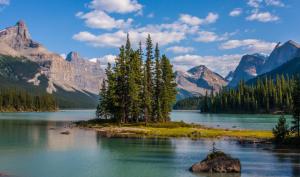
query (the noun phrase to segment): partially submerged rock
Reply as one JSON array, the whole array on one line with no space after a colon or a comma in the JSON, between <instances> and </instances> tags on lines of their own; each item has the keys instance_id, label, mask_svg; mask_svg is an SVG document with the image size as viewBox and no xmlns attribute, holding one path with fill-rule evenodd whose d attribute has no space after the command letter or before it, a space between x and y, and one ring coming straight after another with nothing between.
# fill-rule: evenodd
<instances>
[{"instance_id":1,"label":"partially submerged rock","mask_svg":"<svg viewBox=\"0 0 300 177\"><path fill-rule=\"evenodd\" d=\"M190 169L191 172L195 172L198 173L202 172L227 173L240 173L241 171L241 165L239 159L235 159L224 153L220 151L218 151L210 154L202 161L194 164Z\"/></svg>"},{"instance_id":2,"label":"partially submerged rock","mask_svg":"<svg viewBox=\"0 0 300 177\"><path fill-rule=\"evenodd\" d=\"M60 133L64 135L69 135L70 133L71 132L67 130Z\"/></svg>"}]
</instances>

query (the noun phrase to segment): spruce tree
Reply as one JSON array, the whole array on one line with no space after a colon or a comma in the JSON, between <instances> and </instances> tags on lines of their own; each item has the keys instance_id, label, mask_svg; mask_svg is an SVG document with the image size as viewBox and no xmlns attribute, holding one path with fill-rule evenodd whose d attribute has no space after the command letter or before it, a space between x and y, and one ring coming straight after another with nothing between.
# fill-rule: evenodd
<instances>
[{"instance_id":1,"label":"spruce tree","mask_svg":"<svg viewBox=\"0 0 300 177\"><path fill-rule=\"evenodd\" d=\"M168 121L170 120L169 113L171 112L172 108L172 106L176 100L176 93L177 95L176 87L175 76L172 69L172 65L170 63L169 59L164 55L163 55L161 60L162 78L162 84L161 90L162 88L161 95L161 109L163 120L164 121Z\"/></svg>"},{"instance_id":2,"label":"spruce tree","mask_svg":"<svg viewBox=\"0 0 300 177\"><path fill-rule=\"evenodd\" d=\"M145 103L148 110L147 111L147 117L152 116L152 106L153 90L153 47L152 40L150 35L149 34L146 40L146 60L144 68L145 68L145 74L144 78L146 79L144 84L147 94L148 96L149 94L149 98L145 99L147 100L147 103ZM151 119L151 121L153 121L153 117Z\"/></svg>"},{"instance_id":3,"label":"spruce tree","mask_svg":"<svg viewBox=\"0 0 300 177\"><path fill-rule=\"evenodd\" d=\"M286 122L286 120L284 116L285 115L281 115L276 126L275 127L274 129L273 127L273 134L275 138L276 142L281 143L283 142L288 135L289 133L288 126Z\"/></svg>"},{"instance_id":4,"label":"spruce tree","mask_svg":"<svg viewBox=\"0 0 300 177\"><path fill-rule=\"evenodd\" d=\"M107 95L107 89L106 82L107 81L103 80L101 89L99 95L99 103L97 107L96 113L96 117L98 118L102 118L107 119L108 117L108 112L107 108L108 108L107 102L108 104Z\"/></svg>"},{"instance_id":5,"label":"spruce tree","mask_svg":"<svg viewBox=\"0 0 300 177\"><path fill-rule=\"evenodd\" d=\"M293 96L292 94L293 102L293 122L292 130L297 133L298 138L300 135L300 79L298 76L295 80L294 86L293 89Z\"/></svg>"},{"instance_id":6,"label":"spruce tree","mask_svg":"<svg viewBox=\"0 0 300 177\"><path fill-rule=\"evenodd\" d=\"M152 115L155 121L161 121L162 117L161 112L161 90L162 74L160 60L160 53L157 42L156 44L155 51L155 63L154 80L154 91L153 95L154 99L153 104L153 111Z\"/></svg>"}]
</instances>

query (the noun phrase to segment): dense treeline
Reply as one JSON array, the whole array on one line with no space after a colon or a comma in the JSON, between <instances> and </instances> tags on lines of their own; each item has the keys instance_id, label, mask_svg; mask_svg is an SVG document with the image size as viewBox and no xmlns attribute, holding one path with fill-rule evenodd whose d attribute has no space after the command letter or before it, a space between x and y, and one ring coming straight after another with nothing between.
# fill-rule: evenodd
<instances>
[{"instance_id":1,"label":"dense treeline","mask_svg":"<svg viewBox=\"0 0 300 177\"><path fill-rule=\"evenodd\" d=\"M201 97L191 97L187 98L177 101L175 105L174 104L173 109L178 110L200 110L201 108L201 106L203 98Z\"/></svg>"},{"instance_id":2,"label":"dense treeline","mask_svg":"<svg viewBox=\"0 0 300 177\"><path fill-rule=\"evenodd\" d=\"M285 77L283 76L277 76L276 80L265 78L262 80L257 80L256 84L248 85L241 81L237 87L238 88L229 88L223 89L220 93L216 94L205 95L201 107L201 112L220 113L271 113L277 111L283 111L289 113L292 111L293 105L292 95L293 91L294 79L289 79L289 77Z\"/></svg>"},{"instance_id":3,"label":"dense treeline","mask_svg":"<svg viewBox=\"0 0 300 177\"><path fill-rule=\"evenodd\" d=\"M162 122L169 121L169 114L172 108L172 105L176 98L176 88L175 77L169 59L164 55L161 56L157 43L154 51L150 34L146 41L145 62L141 43L139 43L139 50L133 50L128 35L126 45L121 47L115 65L108 64L106 71L107 78L103 83L100 93L100 98L99 105L97 106L96 117L104 119L111 119L122 123L143 121L144 122Z\"/></svg>"},{"instance_id":4,"label":"dense treeline","mask_svg":"<svg viewBox=\"0 0 300 177\"><path fill-rule=\"evenodd\" d=\"M277 124L273 129L273 133L275 138L275 142L279 144L286 144L298 147L300 146L300 78L296 77L293 84L293 89L292 98L293 104L291 112L293 116L292 127L291 125L290 129L283 114L282 115L279 119Z\"/></svg>"},{"instance_id":5,"label":"dense treeline","mask_svg":"<svg viewBox=\"0 0 300 177\"><path fill-rule=\"evenodd\" d=\"M0 92L0 112L9 112L30 111L53 111L57 110L57 105L55 100L52 95L48 94L36 95L29 94L29 93L25 91L12 88L8 88L10 89L1 89Z\"/></svg>"}]
</instances>

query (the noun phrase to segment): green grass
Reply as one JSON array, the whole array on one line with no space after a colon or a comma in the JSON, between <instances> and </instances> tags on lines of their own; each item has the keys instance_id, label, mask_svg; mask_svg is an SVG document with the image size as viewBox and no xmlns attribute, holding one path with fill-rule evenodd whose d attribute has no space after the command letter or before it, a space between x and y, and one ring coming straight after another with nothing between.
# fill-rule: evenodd
<instances>
[{"instance_id":1,"label":"green grass","mask_svg":"<svg viewBox=\"0 0 300 177\"><path fill-rule=\"evenodd\" d=\"M203 138L215 138L228 137L245 139L249 138L250 139L254 138L259 139L270 139L274 137L271 131L249 130L231 130L223 129L207 128L200 125L189 124L182 122L153 123L149 123L147 124L143 123L121 124L105 122L97 120L92 120L90 121L76 123L80 127L85 127L94 129L98 131L104 132L108 134L113 137L135 137L158 138L167 138L169 137L198 139Z\"/></svg>"}]
</instances>

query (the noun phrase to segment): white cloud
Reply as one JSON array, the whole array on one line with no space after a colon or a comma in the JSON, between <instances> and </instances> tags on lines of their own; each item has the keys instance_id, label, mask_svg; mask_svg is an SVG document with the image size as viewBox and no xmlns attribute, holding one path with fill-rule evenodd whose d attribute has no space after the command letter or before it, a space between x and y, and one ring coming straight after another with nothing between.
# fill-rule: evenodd
<instances>
[{"instance_id":1,"label":"white cloud","mask_svg":"<svg viewBox=\"0 0 300 177\"><path fill-rule=\"evenodd\" d=\"M192 47L175 46L173 46L168 48L167 47L166 51L170 51L176 54L183 53L189 53L194 51L194 48Z\"/></svg>"},{"instance_id":2,"label":"white cloud","mask_svg":"<svg viewBox=\"0 0 300 177\"><path fill-rule=\"evenodd\" d=\"M201 42L206 42L204 43L219 41L227 40L229 37L234 35L238 32L226 33L225 33L221 35L216 34L215 32L207 31L201 31L196 34L198 35L195 39L194 37L194 41Z\"/></svg>"},{"instance_id":3,"label":"white cloud","mask_svg":"<svg viewBox=\"0 0 300 177\"><path fill-rule=\"evenodd\" d=\"M181 13L180 18L179 20L184 23L189 25L196 26L201 24L201 19L197 17L189 15L190 14L182 14Z\"/></svg>"},{"instance_id":4,"label":"white cloud","mask_svg":"<svg viewBox=\"0 0 300 177\"><path fill-rule=\"evenodd\" d=\"M81 12L77 13L77 15L76 16L80 18L85 20L86 25L91 28L104 29L123 28L128 28L131 24L133 20L133 19L130 18L125 21L126 20L121 19L117 20L113 18L107 14L103 11L98 10L94 10L85 14Z\"/></svg>"},{"instance_id":5,"label":"white cloud","mask_svg":"<svg viewBox=\"0 0 300 177\"><path fill-rule=\"evenodd\" d=\"M257 11L253 12L250 16L249 15L246 19L250 21L268 22L276 21L279 20L279 17L270 13L271 12L260 12Z\"/></svg>"},{"instance_id":6,"label":"white cloud","mask_svg":"<svg viewBox=\"0 0 300 177\"><path fill-rule=\"evenodd\" d=\"M261 3L264 1L262 0L248 0L248 3L247 3L250 7L259 8Z\"/></svg>"},{"instance_id":7,"label":"white cloud","mask_svg":"<svg viewBox=\"0 0 300 177\"><path fill-rule=\"evenodd\" d=\"M280 0L248 0L248 3L247 4L251 7L255 8L259 8L263 5L263 1L266 6L272 6L283 7L286 5Z\"/></svg>"},{"instance_id":8,"label":"white cloud","mask_svg":"<svg viewBox=\"0 0 300 177\"><path fill-rule=\"evenodd\" d=\"M208 24L215 23L219 17L219 15L215 13L210 12L204 19L199 18L195 16L192 16L188 14L181 14L179 20L180 22L193 26L197 26L203 24Z\"/></svg>"},{"instance_id":9,"label":"white cloud","mask_svg":"<svg viewBox=\"0 0 300 177\"><path fill-rule=\"evenodd\" d=\"M238 48L242 48L243 50L247 50L253 52L262 52L267 53L273 50L276 45L276 43L272 42L268 42L256 39L246 39L244 40L230 40L222 44L221 44L220 48L225 50Z\"/></svg>"},{"instance_id":10,"label":"white cloud","mask_svg":"<svg viewBox=\"0 0 300 177\"><path fill-rule=\"evenodd\" d=\"M102 57L98 58L92 58L88 60L95 63L98 62L100 62L102 68L106 68L108 63L112 64L113 65L115 64L115 60L117 56L110 54L108 55L106 55Z\"/></svg>"},{"instance_id":11,"label":"white cloud","mask_svg":"<svg viewBox=\"0 0 300 177\"><path fill-rule=\"evenodd\" d=\"M126 38L126 34L129 33L133 45L136 45L140 41L144 42L145 38L150 34L154 42L158 42L162 46L177 43L187 38L188 35L196 35L199 31L199 25L194 26L184 23L179 20L172 23L154 24L147 24L149 25L139 27L121 28L122 25L106 25L106 28L111 27L111 28L115 26L120 27L120 29L116 31L112 32L104 33L97 35L87 31L80 32L74 35L73 39L80 41L85 42L95 47L118 47L124 43ZM201 23L206 24L215 22L219 16L217 14L209 13L205 19L201 19ZM80 13L76 15L83 18L84 14ZM94 24L98 24L98 18ZM101 21L101 27L103 27L103 21ZM111 20L114 22L116 20Z\"/></svg>"},{"instance_id":12,"label":"white cloud","mask_svg":"<svg viewBox=\"0 0 300 177\"><path fill-rule=\"evenodd\" d=\"M128 13L140 11L142 10L143 6L136 1L138 0L94 0L90 3L90 7L93 9L95 9L105 11L109 13Z\"/></svg>"},{"instance_id":13,"label":"white cloud","mask_svg":"<svg viewBox=\"0 0 300 177\"><path fill-rule=\"evenodd\" d=\"M178 70L186 70L199 65L204 65L206 66L213 71L225 77L228 73L229 72L235 69L239 62L242 56L242 55L237 54L233 55L213 56L209 56L191 55L187 54L187 55L178 56L172 59L171 61L173 64L175 69Z\"/></svg>"},{"instance_id":14,"label":"white cloud","mask_svg":"<svg viewBox=\"0 0 300 177\"><path fill-rule=\"evenodd\" d=\"M282 0L265 0L265 3L270 6L284 7L286 5L282 2L280 1Z\"/></svg>"},{"instance_id":15,"label":"white cloud","mask_svg":"<svg viewBox=\"0 0 300 177\"><path fill-rule=\"evenodd\" d=\"M10 0L0 0L0 5L9 5L10 4Z\"/></svg>"},{"instance_id":16,"label":"white cloud","mask_svg":"<svg viewBox=\"0 0 300 177\"><path fill-rule=\"evenodd\" d=\"M202 20L202 24L208 24L215 23L219 17L220 16L216 13L214 13L210 12L205 19Z\"/></svg>"},{"instance_id":17,"label":"white cloud","mask_svg":"<svg viewBox=\"0 0 300 177\"><path fill-rule=\"evenodd\" d=\"M132 29L128 31L129 35L130 35L130 39L133 45L137 45L139 41L145 42L144 41L148 35L149 34L151 34L151 37L154 43L158 42L161 46L167 45L167 44L179 42L185 38L185 36L184 32L176 31L166 31L162 30L162 31L151 29L153 30L146 28L142 28L138 29ZM119 31L112 33L105 33L97 36L88 32L81 32L73 36L73 39L84 42L86 42L91 45L95 47L118 47L124 43L126 39L127 34L124 30L119 30Z\"/></svg>"},{"instance_id":18,"label":"white cloud","mask_svg":"<svg viewBox=\"0 0 300 177\"><path fill-rule=\"evenodd\" d=\"M240 8L236 8L232 10L229 14L230 16L235 17L240 16L242 13L242 9Z\"/></svg>"}]
</instances>

